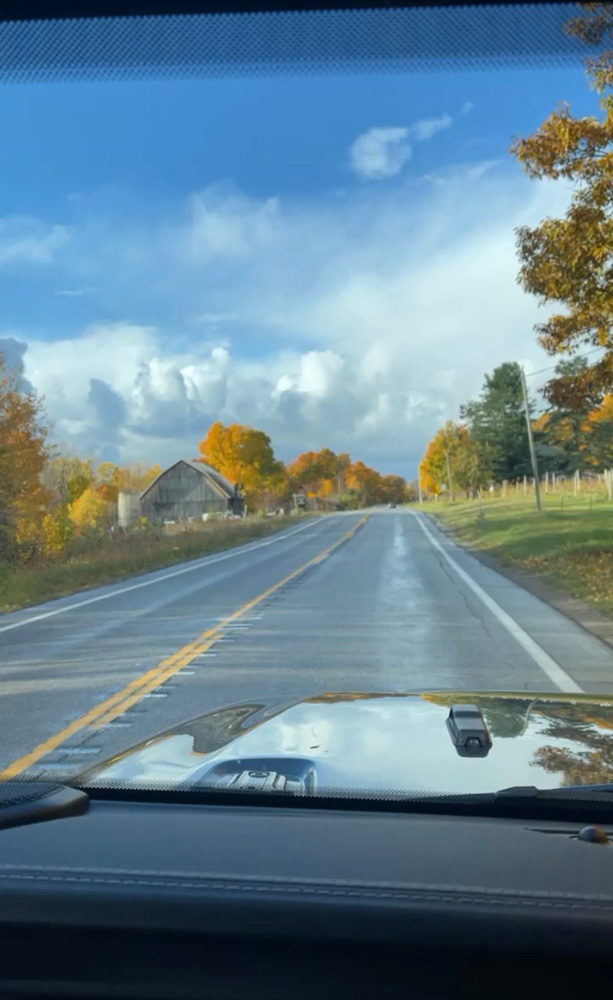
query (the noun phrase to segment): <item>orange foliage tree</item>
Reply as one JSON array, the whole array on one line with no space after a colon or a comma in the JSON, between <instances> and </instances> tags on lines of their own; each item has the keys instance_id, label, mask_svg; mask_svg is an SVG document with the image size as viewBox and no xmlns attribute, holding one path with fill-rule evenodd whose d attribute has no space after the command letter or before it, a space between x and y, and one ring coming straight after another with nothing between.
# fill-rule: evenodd
<instances>
[{"instance_id":1,"label":"orange foliage tree","mask_svg":"<svg viewBox=\"0 0 613 1000\"><path fill-rule=\"evenodd\" d=\"M461 491L469 495L480 487L486 485L491 477L491 462L488 447L475 441L471 436L466 425L447 421L444 426L437 431L428 445L419 467L420 485L423 493L435 496L441 494L443 485L450 494Z\"/></svg>"},{"instance_id":2,"label":"orange foliage tree","mask_svg":"<svg viewBox=\"0 0 613 1000\"><path fill-rule=\"evenodd\" d=\"M287 491L287 476L283 464L275 458L270 439L264 432L245 425L233 424L226 427L219 421L210 427L205 439L200 442L199 449L203 461L219 472L233 485L238 484L245 497L248 508L274 505Z\"/></svg>"},{"instance_id":3,"label":"orange foliage tree","mask_svg":"<svg viewBox=\"0 0 613 1000\"><path fill-rule=\"evenodd\" d=\"M0 355L0 561L17 561L27 559L37 552L43 541L42 524L49 495L41 482L41 474L47 459L46 430L44 426L41 402L35 394L22 391L18 373L9 369Z\"/></svg>"}]
</instances>

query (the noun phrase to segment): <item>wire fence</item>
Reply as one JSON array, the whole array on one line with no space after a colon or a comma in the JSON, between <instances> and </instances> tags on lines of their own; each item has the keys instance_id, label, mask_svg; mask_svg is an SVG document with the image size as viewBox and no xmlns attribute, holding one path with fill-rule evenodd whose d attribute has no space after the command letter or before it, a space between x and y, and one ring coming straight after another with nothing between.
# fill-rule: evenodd
<instances>
[{"instance_id":1,"label":"wire fence","mask_svg":"<svg viewBox=\"0 0 613 1000\"><path fill-rule=\"evenodd\" d=\"M579 469L573 474L562 475L554 473L547 473L539 479L541 497L546 496L572 497L577 498L584 497L613 501L613 468L600 473L579 472ZM503 481L489 490L497 496L506 497L534 494L535 490L534 478L525 476L516 482Z\"/></svg>"},{"instance_id":2,"label":"wire fence","mask_svg":"<svg viewBox=\"0 0 613 1000\"><path fill-rule=\"evenodd\" d=\"M564 475L546 472L539 480L541 502L545 505L562 507L566 504L591 505L598 503L613 503L613 468L600 473L578 472ZM451 494L448 489L443 490L440 495L440 500L455 501L498 499L517 500L535 497L535 482L533 477L526 476L513 480L505 480L493 483L489 488L472 491L464 491L454 488ZM437 501L439 497L423 495L423 500Z\"/></svg>"}]
</instances>

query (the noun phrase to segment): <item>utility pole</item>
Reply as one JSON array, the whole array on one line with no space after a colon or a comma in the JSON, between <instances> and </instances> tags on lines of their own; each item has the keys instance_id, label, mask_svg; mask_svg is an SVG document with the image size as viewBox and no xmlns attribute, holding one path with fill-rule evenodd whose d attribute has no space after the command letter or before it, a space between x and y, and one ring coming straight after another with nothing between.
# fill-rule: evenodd
<instances>
[{"instance_id":1,"label":"utility pole","mask_svg":"<svg viewBox=\"0 0 613 1000\"><path fill-rule=\"evenodd\" d=\"M530 416L530 408L525 374L523 366L519 366L520 368L522 386L524 402L528 438L535 488L535 494L537 510L541 512L541 504L539 478L537 461Z\"/></svg>"}]
</instances>

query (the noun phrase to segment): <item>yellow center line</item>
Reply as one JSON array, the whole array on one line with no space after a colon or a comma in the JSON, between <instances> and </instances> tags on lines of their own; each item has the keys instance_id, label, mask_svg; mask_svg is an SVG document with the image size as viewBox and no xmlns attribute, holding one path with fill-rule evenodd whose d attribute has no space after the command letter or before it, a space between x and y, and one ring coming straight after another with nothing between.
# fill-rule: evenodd
<instances>
[{"instance_id":1,"label":"yellow center line","mask_svg":"<svg viewBox=\"0 0 613 1000\"><path fill-rule=\"evenodd\" d=\"M225 628L310 567L323 561L338 547L353 536L360 526L365 523L369 515L365 515L344 535L321 552L250 601L152 668L136 678L119 691L96 706L10 764L0 772L0 779L5 780L16 776L35 764L75 734L87 728L98 730L107 725L206 651L220 639Z\"/></svg>"}]
</instances>

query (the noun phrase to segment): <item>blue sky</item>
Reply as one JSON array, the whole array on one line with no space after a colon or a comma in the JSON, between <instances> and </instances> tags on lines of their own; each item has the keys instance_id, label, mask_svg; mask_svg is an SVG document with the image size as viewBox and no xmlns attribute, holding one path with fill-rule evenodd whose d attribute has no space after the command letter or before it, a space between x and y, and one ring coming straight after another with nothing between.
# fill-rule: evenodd
<instances>
[{"instance_id":1,"label":"blue sky","mask_svg":"<svg viewBox=\"0 0 613 1000\"><path fill-rule=\"evenodd\" d=\"M436 425L479 389L484 371L511 358L537 369L545 363L532 331L539 309L516 286L512 228L564 209L569 193L560 185L530 183L507 153L511 137L533 130L561 99L570 101L576 114L595 112L596 101L580 68L570 71L489 71L435 75L262 78L5 86L3 92L4 141L0 150L0 344L45 398L56 439L69 449L121 460L168 461L195 451L211 419L238 420L262 426L286 461L305 448L331 446L394 472L410 475Z\"/></svg>"}]
</instances>

